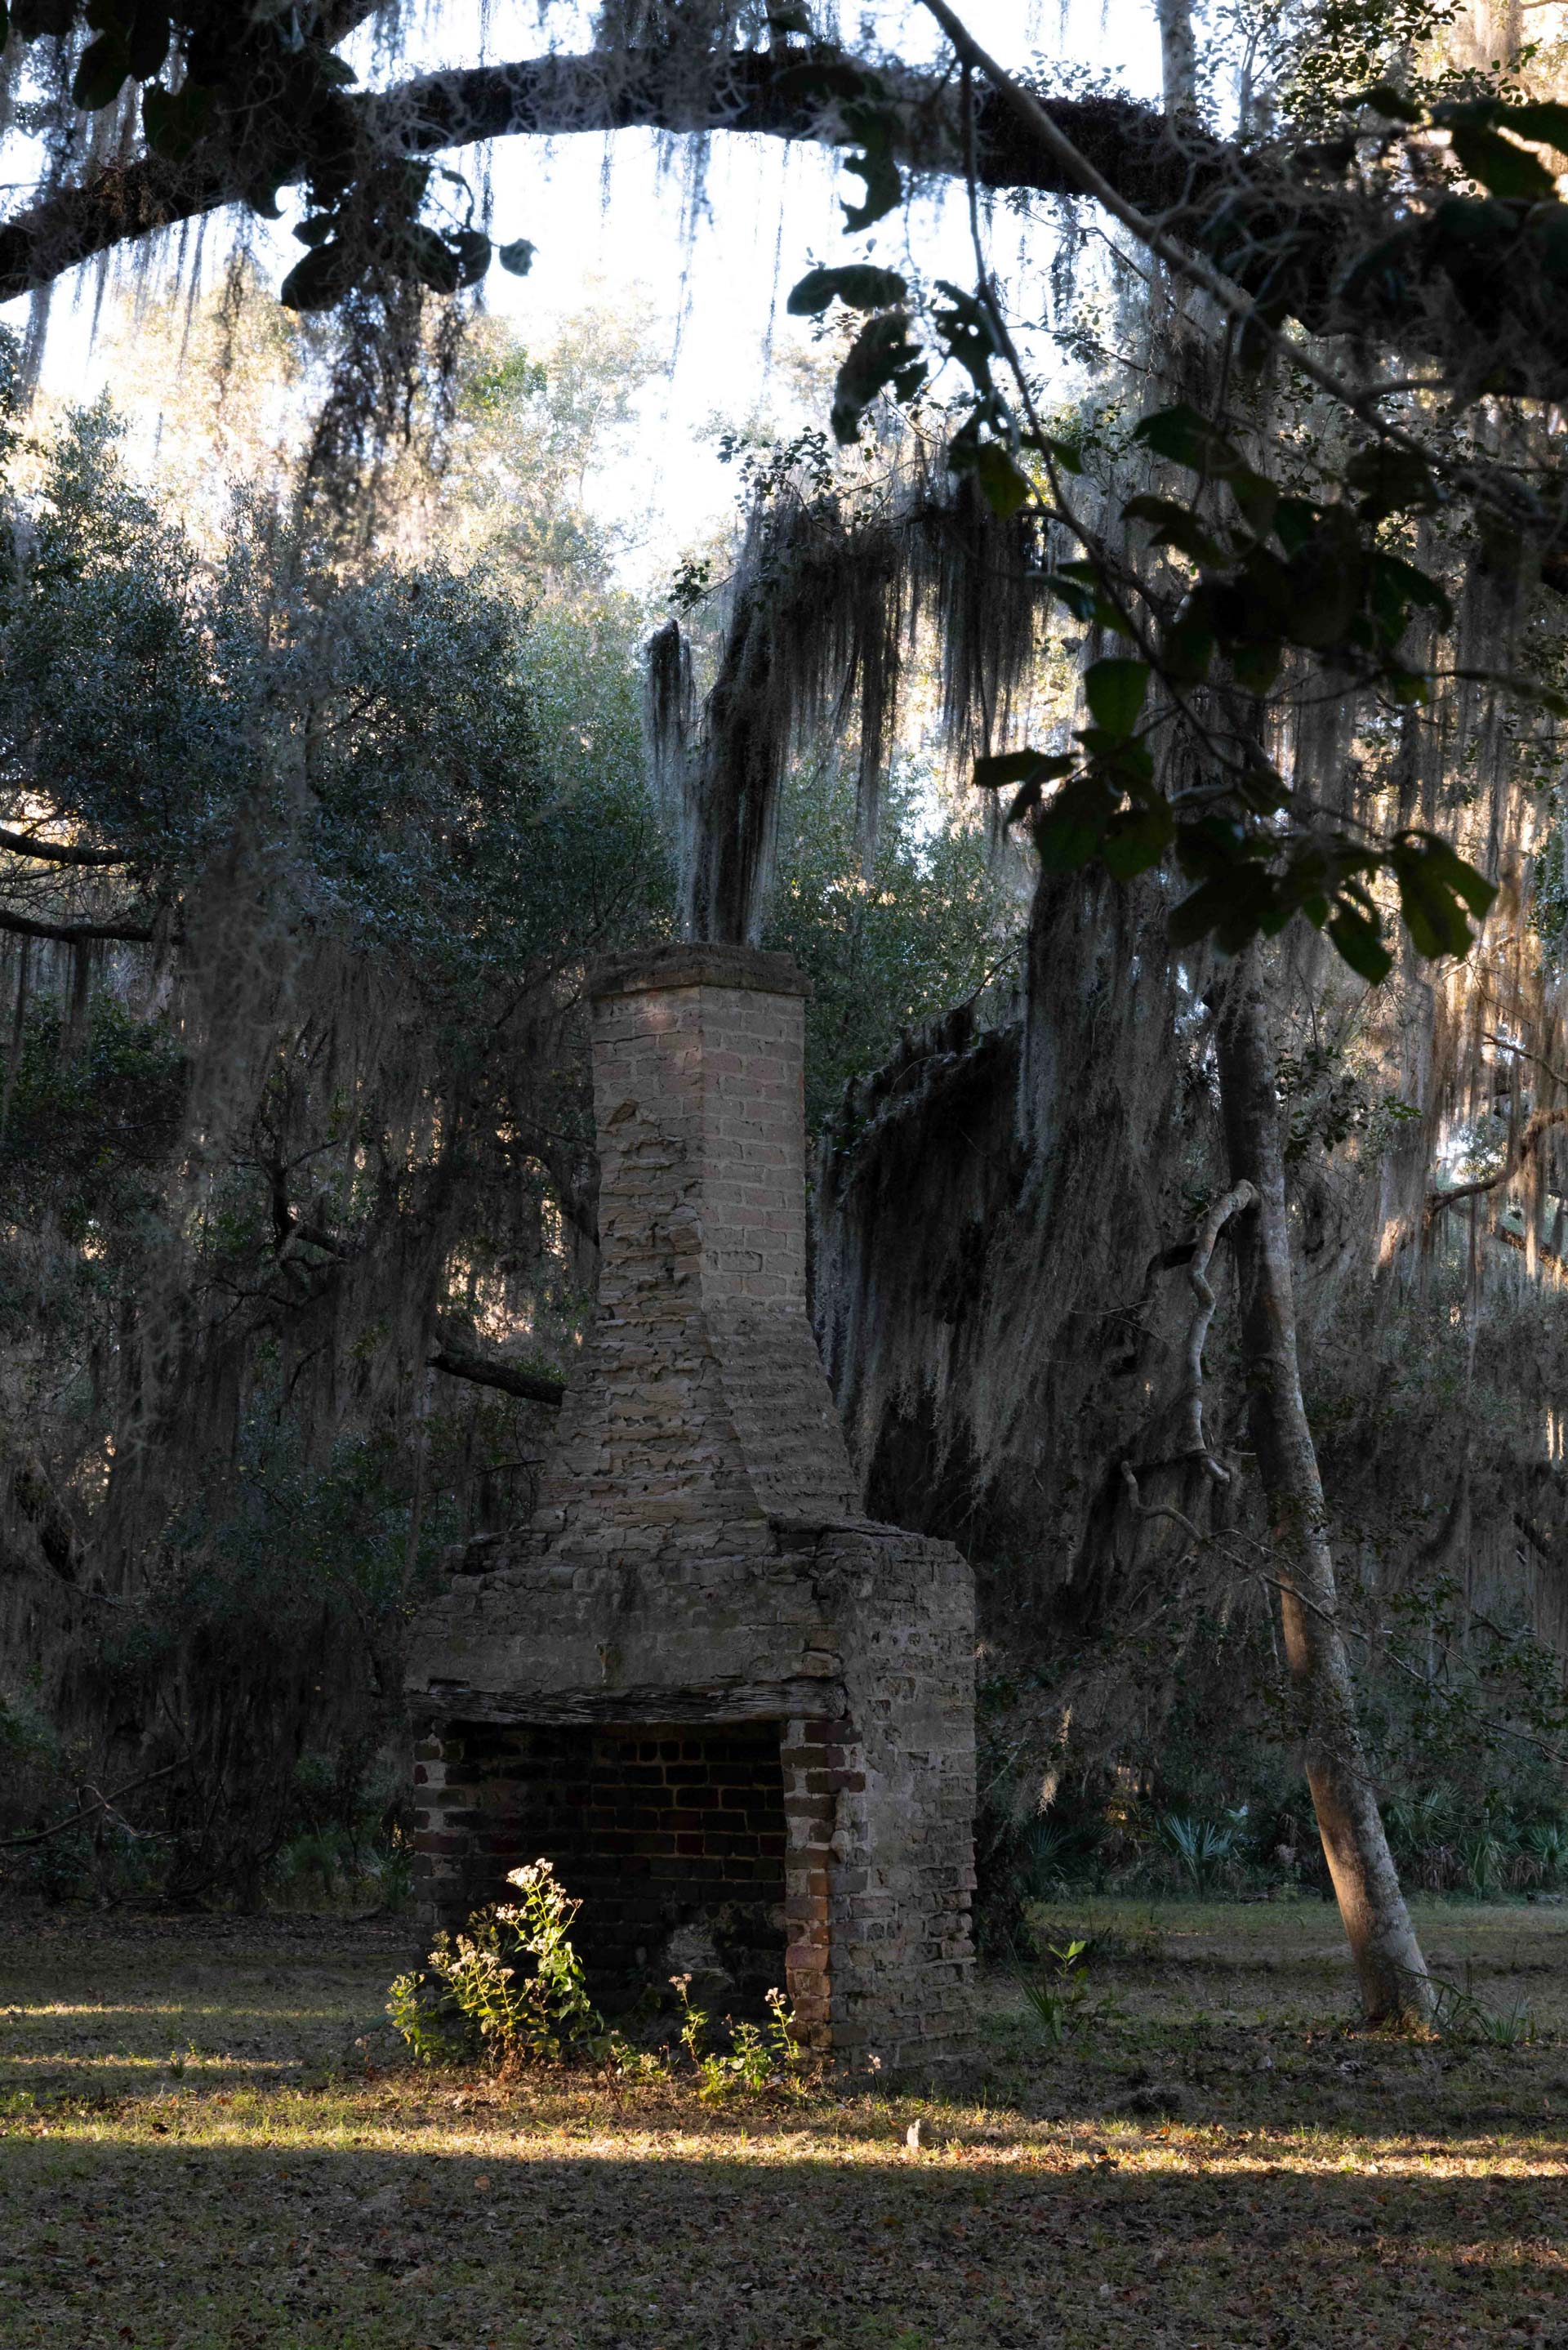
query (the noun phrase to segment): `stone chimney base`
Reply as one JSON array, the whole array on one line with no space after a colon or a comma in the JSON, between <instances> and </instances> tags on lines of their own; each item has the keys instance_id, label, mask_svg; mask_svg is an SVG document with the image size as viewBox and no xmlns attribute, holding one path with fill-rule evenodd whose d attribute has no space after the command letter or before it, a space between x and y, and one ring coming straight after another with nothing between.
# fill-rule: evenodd
<instances>
[{"instance_id":1,"label":"stone chimney base","mask_svg":"<svg viewBox=\"0 0 1568 2350\"><path fill-rule=\"evenodd\" d=\"M547 1856L569 1891L585 1901L576 1936L597 1994L610 2011L679 1972L713 1970L734 2013L758 2013L769 1988L785 1991L805 2044L846 2064L907 2071L964 2052L970 2031L973 1783L972 1606L949 1545L867 1524L780 1531L780 1556L760 1591L757 1559L708 1562L691 1612L659 1592L665 1635L657 1650L634 1649L642 1676L607 1689L576 1679L580 1641L551 1639L548 1576L529 1594L519 1571L457 1580L441 1608L460 1648L463 1623L493 1629L498 1602L514 1636L538 1606L533 1650L546 1691L429 1683L419 1692L415 1837L421 1890L432 1918L450 1926L504 1893L508 1870ZM777 1646L742 1679L695 1677L726 1614L756 1641L762 1596L771 1597ZM612 1626L628 1594L576 1593L578 1605Z\"/></svg>"}]
</instances>

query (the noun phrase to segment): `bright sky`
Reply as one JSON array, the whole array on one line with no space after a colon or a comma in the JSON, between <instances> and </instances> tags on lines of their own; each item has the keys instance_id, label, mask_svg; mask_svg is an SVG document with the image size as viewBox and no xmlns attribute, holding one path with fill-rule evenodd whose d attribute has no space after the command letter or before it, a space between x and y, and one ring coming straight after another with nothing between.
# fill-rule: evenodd
<instances>
[{"instance_id":1,"label":"bright sky","mask_svg":"<svg viewBox=\"0 0 1568 2350\"><path fill-rule=\"evenodd\" d=\"M768 354L809 340L806 324L784 317L784 295L810 261L874 256L897 265L909 243L925 273L973 281L962 202L936 196L879 224L869 239L844 235L838 199L860 191L830 154L759 138L716 137L697 233L689 245L682 229L687 190L680 168L662 167L651 135L630 131L541 141L524 137L497 141L493 155L493 219L498 238L528 236L537 255L526 280L492 269L485 298L534 347L547 347L557 321L584 304L651 297L666 335L671 364L645 394L637 470L609 469L596 486L596 504L649 511L652 525L643 560L649 577L665 575L681 547L702 536L732 502L736 485L702 431L714 413L739 421L768 396ZM1064 81L1069 69L1151 98L1159 86L1153 0L970 0L965 21L1003 64ZM531 54L542 47L539 0L437 0L411 47L412 68ZM75 399L94 396L106 372L89 334L97 274L86 269L57 288L44 369L45 387ZM937 28L920 7L886 0L854 14L905 57L937 54ZM587 46L586 17L551 0L550 45L569 50ZM299 253L284 221L257 251L279 279ZM1004 273L1017 251L1004 214L997 215L995 259ZM22 304L0 313L23 323Z\"/></svg>"}]
</instances>

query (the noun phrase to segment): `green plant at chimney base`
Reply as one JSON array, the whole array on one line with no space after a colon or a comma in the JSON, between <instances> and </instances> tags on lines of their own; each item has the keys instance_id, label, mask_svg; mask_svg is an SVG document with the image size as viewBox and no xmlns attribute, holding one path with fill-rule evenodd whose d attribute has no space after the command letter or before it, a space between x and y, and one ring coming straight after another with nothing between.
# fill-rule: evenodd
<instances>
[{"instance_id":1,"label":"green plant at chimney base","mask_svg":"<svg viewBox=\"0 0 1568 2350\"><path fill-rule=\"evenodd\" d=\"M680 2041L699 2080L699 2096L711 2103L735 2093L759 2093L782 2085L797 2085L805 2053L794 2034L793 2012L777 1988L766 1993L767 2022L725 2019L732 2044L728 2054L711 2051L705 2043L711 2018L706 2011L693 2006L690 1998L691 1974L670 1978L681 2004Z\"/></svg>"},{"instance_id":2,"label":"green plant at chimney base","mask_svg":"<svg viewBox=\"0 0 1568 2350\"><path fill-rule=\"evenodd\" d=\"M549 1861L542 1859L508 1875L522 1898L476 1912L461 1933L439 1935L423 1969L400 1975L389 1988L388 2013L418 2059L425 2064L487 2061L496 2069L524 2063L558 2063L612 2054L611 2037L587 1991L583 1968L569 1934L581 1905L562 1887Z\"/></svg>"}]
</instances>

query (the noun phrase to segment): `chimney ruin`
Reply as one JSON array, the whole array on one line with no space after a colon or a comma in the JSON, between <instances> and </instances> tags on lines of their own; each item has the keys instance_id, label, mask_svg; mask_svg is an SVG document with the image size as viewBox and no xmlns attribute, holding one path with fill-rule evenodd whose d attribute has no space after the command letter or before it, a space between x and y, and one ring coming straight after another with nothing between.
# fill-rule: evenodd
<instances>
[{"instance_id":1,"label":"chimney ruin","mask_svg":"<svg viewBox=\"0 0 1568 2350\"><path fill-rule=\"evenodd\" d=\"M953 1546L867 1521L807 1316L803 1105L805 983L788 958L738 947L679 944L603 963L592 987L594 1098L601 1166L599 1296L531 1523L425 1608L415 1627L407 1686L416 1721L416 1845L425 1903L443 1924L501 1895L506 1870L544 1855L584 1905L575 1935L597 1994L609 2010L692 1964L723 1976L736 2014L784 1988L805 2042L826 2055L908 2067L956 2053L967 2032L974 1787L972 1575Z\"/></svg>"}]
</instances>

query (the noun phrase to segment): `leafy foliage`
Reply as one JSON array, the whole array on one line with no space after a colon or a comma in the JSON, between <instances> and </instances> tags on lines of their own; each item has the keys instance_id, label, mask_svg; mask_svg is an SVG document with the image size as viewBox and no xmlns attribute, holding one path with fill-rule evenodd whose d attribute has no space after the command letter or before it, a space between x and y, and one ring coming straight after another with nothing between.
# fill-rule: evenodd
<instances>
[{"instance_id":1,"label":"leafy foliage","mask_svg":"<svg viewBox=\"0 0 1568 2350\"><path fill-rule=\"evenodd\" d=\"M767 942L793 954L813 983L807 1008L806 1113L809 1131L816 1130L852 1077L881 1066L903 1030L917 1028L981 989L1014 943L1019 910L1005 882L992 868L981 831L945 820L916 770L894 776L888 785L869 871L857 833L853 781L846 775L808 769L796 778L786 796Z\"/></svg>"},{"instance_id":2,"label":"leafy foliage","mask_svg":"<svg viewBox=\"0 0 1568 2350\"><path fill-rule=\"evenodd\" d=\"M421 2063L463 2063L483 2058L493 2070L526 2063L556 2064L602 2054L607 2043L603 2020L588 1998L582 1966L570 1939L570 1929L582 1905L566 1893L548 1861L543 1859L508 1874L522 1898L476 1913L463 1932L439 1935L423 1971L399 1976L389 1989L388 2011L395 2027Z\"/></svg>"}]
</instances>

